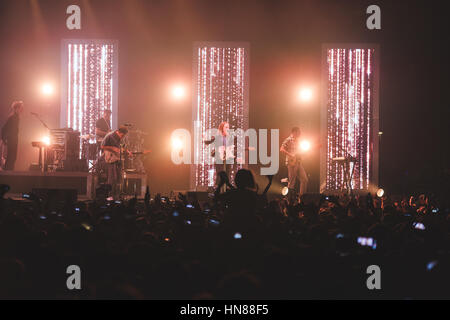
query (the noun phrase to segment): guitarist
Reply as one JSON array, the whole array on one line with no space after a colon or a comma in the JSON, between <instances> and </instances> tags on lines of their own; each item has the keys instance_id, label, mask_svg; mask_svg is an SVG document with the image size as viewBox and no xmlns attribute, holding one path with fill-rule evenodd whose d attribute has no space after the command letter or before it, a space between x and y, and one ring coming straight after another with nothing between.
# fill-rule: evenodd
<instances>
[{"instance_id":1,"label":"guitarist","mask_svg":"<svg viewBox=\"0 0 450 320\"><path fill-rule=\"evenodd\" d=\"M227 164L227 160L229 161L234 159L235 144L231 141L228 133L229 127L229 122L224 121L218 126L219 136L219 144L218 142L219 149L214 151L212 155L214 157L216 152L218 152L218 157L222 160L223 164L216 163L215 166L217 178L217 184L219 180L219 176L220 172L224 171L229 178L231 169L231 165Z\"/></svg>"},{"instance_id":2,"label":"guitarist","mask_svg":"<svg viewBox=\"0 0 450 320\"><path fill-rule=\"evenodd\" d=\"M12 103L11 109L11 113L6 123L2 128L1 133L1 139L7 151L7 152L4 170L14 170L14 168L17 156L18 147L19 125L20 115L22 112L24 103L21 101L16 101Z\"/></svg>"},{"instance_id":3,"label":"guitarist","mask_svg":"<svg viewBox=\"0 0 450 320\"><path fill-rule=\"evenodd\" d=\"M299 155L299 140L301 132L299 127L293 127L290 136L284 140L280 149L282 153L286 154L286 163L288 170L288 181L289 194L294 195L295 184L298 178L300 182L300 187L299 196L303 195L307 191L308 178L305 170L302 164L301 159Z\"/></svg>"},{"instance_id":4,"label":"guitarist","mask_svg":"<svg viewBox=\"0 0 450 320\"><path fill-rule=\"evenodd\" d=\"M219 133L217 137L213 136L210 140L204 141L205 144L208 145L215 142L215 149L212 150L211 155L216 160L215 164L216 178L216 184L219 184L221 172L229 178L231 171L231 166L236 163L241 165L245 161L240 157L236 157L237 151L237 137L229 133L230 126L228 122L222 121L218 127L218 131ZM224 192L226 191L226 186L224 185L221 191ZM246 150L254 150L253 146L245 149ZM222 160L220 164L218 159ZM218 140L216 142L216 137Z\"/></svg>"},{"instance_id":5,"label":"guitarist","mask_svg":"<svg viewBox=\"0 0 450 320\"><path fill-rule=\"evenodd\" d=\"M125 136L128 132L128 130L125 126L121 126L118 130L113 131L107 134L104 138L102 142L101 148L104 153L106 164L107 180L107 184L111 185L113 198L117 198L120 192L121 174L120 152L121 150L121 141Z\"/></svg>"}]
</instances>

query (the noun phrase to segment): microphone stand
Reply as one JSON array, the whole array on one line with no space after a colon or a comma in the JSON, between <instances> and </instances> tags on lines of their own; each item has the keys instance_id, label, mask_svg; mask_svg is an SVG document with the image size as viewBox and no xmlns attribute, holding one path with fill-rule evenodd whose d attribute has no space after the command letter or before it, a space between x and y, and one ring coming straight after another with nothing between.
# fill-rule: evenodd
<instances>
[{"instance_id":1,"label":"microphone stand","mask_svg":"<svg viewBox=\"0 0 450 320\"><path fill-rule=\"evenodd\" d=\"M42 172L46 172L48 170L47 165L48 167L47 160L47 155L48 149L49 148L45 147L45 151L43 153L44 160L43 163L43 168L40 169L44 171ZM40 118L39 114L32 112L30 113L37 118L46 129L50 132L51 132L51 130L45 122ZM39 156L39 161L41 164L41 154ZM40 148L40 153L41 153L41 149Z\"/></svg>"},{"instance_id":2,"label":"microphone stand","mask_svg":"<svg viewBox=\"0 0 450 320\"><path fill-rule=\"evenodd\" d=\"M37 113L31 112L31 114L37 118L42 124L44 127L50 131L51 130L47 125L40 117Z\"/></svg>"}]
</instances>

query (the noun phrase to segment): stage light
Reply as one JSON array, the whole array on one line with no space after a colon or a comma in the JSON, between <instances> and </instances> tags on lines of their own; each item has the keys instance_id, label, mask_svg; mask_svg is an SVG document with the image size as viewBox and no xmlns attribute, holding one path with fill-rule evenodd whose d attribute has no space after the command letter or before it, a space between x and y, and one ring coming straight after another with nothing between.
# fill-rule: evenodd
<instances>
[{"instance_id":1,"label":"stage light","mask_svg":"<svg viewBox=\"0 0 450 320\"><path fill-rule=\"evenodd\" d=\"M383 189L381 188L380 187L377 191L377 195L379 198L383 197L384 193L385 193Z\"/></svg>"},{"instance_id":2,"label":"stage light","mask_svg":"<svg viewBox=\"0 0 450 320\"><path fill-rule=\"evenodd\" d=\"M289 192L289 188L285 186L285 187L282 188L281 194L284 196L286 196Z\"/></svg>"},{"instance_id":3,"label":"stage light","mask_svg":"<svg viewBox=\"0 0 450 320\"><path fill-rule=\"evenodd\" d=\"M313 96L313 92L311 88L305 87L301 89L300 90L298 96L298 97L301 102L308 102L312 100Z\"/></svg>"},{"instance_id":4,"label":"stage light","mask_svg":"<svg viewBox=\"0 0 450 320\"><path fill-rule=\"evenodd\" d=\"M42 142L47 146L51 145L50 144L50 138L49 136L45 136L41 139L41 143Z\"/></svg>"},{"instance_id":5,"label":"stage light","mask_svg":"<svg viewBox=\"0 0 450 320\"><path fill-rule=\"evenodd\" d=\"M44 96L49 96L53 95L54 91L54 88L52 84L48 83L44 83L41 88L41 91Z\"/></svg>"},{"instance_id":6,"label":"stage light","mask_svg":"<svg viewBox=\"0 0 450 320\"><path fill-rule=\"evenodd\" d=\"M310 150L311 146L310 142L306 140L304 140L299 143L299 144L301 151L306 152Z\"/></svg>"},{"instance_id":7,"label":"stage light","mask_svg":"<svg viewBox=\"0 0 450 320\"><path fill-rule=\"evenodd\" d=\"M172 95L172 97L176 100L180 100L186 97L186 89L184 86L180 85L177 85L173 87L171 91Z\"/></svg>"},{"instance_id":8,"label":"stage light","mask_svg":"<svg viewBox=\"0 0 450 320\"><path fill-rule=\"evenodd\" d=\"M172 141L172 148L176 150L180 150L183 146L183 143L181 139L177 138L173 138Z\"/></svg>"}]
</instances>

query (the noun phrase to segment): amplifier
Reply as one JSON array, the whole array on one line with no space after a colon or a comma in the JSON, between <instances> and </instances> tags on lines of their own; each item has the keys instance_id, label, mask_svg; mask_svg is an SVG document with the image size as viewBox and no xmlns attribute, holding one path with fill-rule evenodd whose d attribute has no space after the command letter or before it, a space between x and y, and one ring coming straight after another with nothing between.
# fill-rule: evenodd
<instances>
[{"instance_id":1,"label":"amplifier","mask_svg":"<svg viewBox=\"0 0 450 320\"><path fill-rule=\"evenodd\" d=\"M80 149L80 134L77 130L72 132L66 132L66 136L65 151L64 160L72 160L79 159Z\"/></svg>"},{"instance_id":2,"label":"amplifier","mask_svg":"<svg viewBox=\"0 0 450 320\"><path fill-rule=\"evenodd\" d=\"M74 130L70 128L64 128L60 129L54 129L50 130L50 137L52 149L59 152L63 153L62 160L73 159L78 159L80 151L80 132Z\"/></svg>"}]
</instances>

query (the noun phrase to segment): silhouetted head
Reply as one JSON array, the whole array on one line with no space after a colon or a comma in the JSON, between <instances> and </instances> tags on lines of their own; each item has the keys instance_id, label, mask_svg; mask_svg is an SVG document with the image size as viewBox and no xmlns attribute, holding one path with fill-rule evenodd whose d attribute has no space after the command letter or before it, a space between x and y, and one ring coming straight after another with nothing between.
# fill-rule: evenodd
<instances>
[{"instance_id":1,"label":"silhouetted head","mask_svg":"<svg viewBox=\"0 0 450 320\"><path fill-rule=\"evenodd\" d=\"M106 109L103 111L103 115L104 119L106 119L108 122L111 118L112 113L111 110L107 109Z\"/></svg>"},{"instance_id":2,"label":"silhouetted head","mask_svg":"<svg viewBox=\"0 0 450 320\"><path fill-rule=\"evenodd\" d=\"M226 172L224 171L220 171L218 174L220 180L222 181L226 181L228 180L228 176Z\"/></svg>"},{"instance_id":3,"label":"silhouetted head","mask_svg":"<svg viewBox=\"0 0 450 320\"><path fill-rule=\"evenodd\" d=\"M253 175L251 171L246 169L240 169L236 174L235 178L235 182L238 189L254 189L255 187L255 183Z\"/></svg>"},{"instance_id":4,"label":"silhouetted head","mask_svg":"<svg viewBox=\"0 0 450 320\"><path fill-rule=\"evenodd\" d=\"M23 110L23 105L24 105L23 101L14 101L11 106L12 112L16 114L20 114Z\"/></svg>"},{"instance_id":5,"label":"silhouetted head","mask_svg":"<svg viewBox=\"0 0 450 320\"><path fill-rule=\"evenodd\" d=\"M128 130L125 126L121 126L117 131L117 133L121 140L128 132Z\"/></svg>"}]
</instances>

